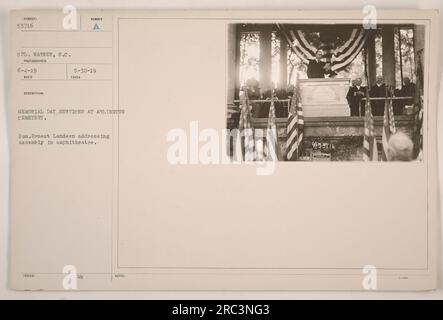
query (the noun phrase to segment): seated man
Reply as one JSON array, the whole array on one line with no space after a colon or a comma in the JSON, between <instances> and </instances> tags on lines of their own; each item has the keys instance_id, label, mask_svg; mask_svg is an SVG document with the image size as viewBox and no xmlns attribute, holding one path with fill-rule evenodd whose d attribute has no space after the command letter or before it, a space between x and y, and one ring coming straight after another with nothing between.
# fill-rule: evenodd
<instances>
[{"instance_id":1,"label":"seated man","mask_svg":"<svg viewBox=\"0 0 443 320\"><path fill-rule=\"evenodd\" d=\"M350 106L351 116L355 116L364 115L364 110L363 112L359 114L359 111L362 99L365 95L365 92L366 88L362 86L361 87L362 82L361 78L356 78L356 79L352 81L352 86L349 90L346 97L349 105Z\"/></svg>"},{"instance_id":2,"label":"seated man","mask_svg":"<svg viewBox=\"0 0 443 320\"><path fill-rule=\"evenodd\" d=\"M246 81L245 85L247 90L248 96L249 99L252 100L260 99L260 90L259 81L254 78L250 78Z\"/></svg>"},{"instance_id":3,"label":"seated man","mask_svg":"<svg viewBox=\"0 0 443 320\"><path fill-rule=\"evenodd\" d=\"M409 161L413 160L413 142L404 132L398 132L390 137L388 144L388 150L387 155L389 161Z\"/></svg>"},{"instance_id":4,"label":"seated man","mask_svg":"<svg viewBox=\"0 0 443 320\"><path fill-rule=\"evenodd\" d=\"M386 97L386 87L384 83L384 80L382 76L377 76L375 85L371 87L370 93L370 97L375 97L379 98L382 97ZM383 116L384 112L385 100L372 100L371 102L372 112L374 116Z\"/></svg>"}]
</instances>

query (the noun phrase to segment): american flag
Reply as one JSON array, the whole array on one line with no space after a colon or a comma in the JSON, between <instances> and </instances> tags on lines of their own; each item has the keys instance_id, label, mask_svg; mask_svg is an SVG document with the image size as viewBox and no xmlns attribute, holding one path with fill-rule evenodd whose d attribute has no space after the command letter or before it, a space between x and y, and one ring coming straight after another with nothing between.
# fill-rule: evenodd
<instances>
[{"instance_id":1,"label":"american flag","mask_svg":"<svg viewBox=\"0 0 443 320\"><path fill-rule=\"evenodd\" d=\"M270 129L276 129L276 125L275 120L276 119L275 110L274 99L275 101L274 93L271 98L270 109L269 111L268 124L267 128Z\"/></svg>"},{"instance_id":2,"label":"american flag","mask_svg":"<svg viewBox=\"0 0 443 320\"><path fill-rule=\"evenodd\" d=\"M421 107L417 115L418 120L417 118L418 126L417 131L419 136L418 140L419 152L417 158L417 160L422 161L423 159L423 117L424 115L423 108Z\"/></svg>"},{"instance_id":3,"label":"american flag","mask_svg":"<svg viewBox=\"0 0 443 320\"><path fill-rule=\"evenodd\" d=\"M244 161L253 161L255 157L254 156L254 138L252 124L251 119L251 115L247 90L244 90L244 94L241 100L241 111L239 123L239 129L244 136Z\"/></svg>"},{"instance_id":4,"label":"american flag","mask_svg":"<svg viewBox=\"0 0 443 320\"><path fill-rule=\"evenodd\" d=\"M290 103L290 108L288 116L287 129L286 154L287 160L297 160L298 158L300 147L303 137L303 132L304 120L303 113L300 101L299 87L297 87L293 96Z\"/></svg>"},{"instance_id":5,"label":"american flag","mask_svg":"<svg viewBox=\"0 0 443 320\"><path fill-rule=\"evenodd\" d=\"M396 131L394 116L393 111L392 98L388 99L386 99L385 104L384 116L383 123L382 142L383 146L382 153L382 160L384 161L388 161L387 153L388 149L388 144L391 134L394 134Z\"/></svg>"},{"instance_id":6,"label":"american flag","mask_svg":"<svg viewBox=\"0 0 443 320\"><path fill-rule=\"evenodd\" d=\"M267 130L267 134L266 139L267 143L268 159L273 160L271 159L275 159L276 151L278 147L276 143L277 141L276 117L275 111L275 107L274 103L275 97L273 92L272 94L268 119Z\"/></svg>"},{"instance_id":7,"label":"american flag","mask_svg":"<svg viewBox=\"0 0 443 320\"><path fill-rule=\"evenodd\" d=\"M416 67L417 79L415 97L415 104L418 108L418 112L416 114L416 121L415 131L418 136L416 140L419 150L417 160L422 161L423 159L423 120L424 116L423 103L423 92L422 88L423 80L423 70L421 54L418 54L417 59L417 63Z\"/></svg>"},{"instance_id":8,"label":"american flag","mask_svg":"<svg viewBox=\"0 0 443 320\"><path fill-rule=\"evenodd\" d=\"M364 123L364 127L363 156L364 161L378 161L378 153L376 139L375 137L374 122L370 103L369 94L367 90L366 94L365 115Z\"/></svg>"},{"instance_id":9,"label":"american flag","mask_svg":"<svg viewBox=\"0 0 443 320\"><path fill-rule=\"evenodd\" d=\"M348 38L343 39L343 44L337 47L333 47L329 45L325 46L315 46L310 43L306 37L306 33L301 30L293 30L282 24L277 24L277 27L292 51L301 61L307 64L310 61L315 59L316 51L321 48L325 53L321 61L331 64L331 71L338 71L343 69L351 63L359 54L364 49L368 36L368 31L363 28L354 28Z\"/></svg>"}]
</instances>

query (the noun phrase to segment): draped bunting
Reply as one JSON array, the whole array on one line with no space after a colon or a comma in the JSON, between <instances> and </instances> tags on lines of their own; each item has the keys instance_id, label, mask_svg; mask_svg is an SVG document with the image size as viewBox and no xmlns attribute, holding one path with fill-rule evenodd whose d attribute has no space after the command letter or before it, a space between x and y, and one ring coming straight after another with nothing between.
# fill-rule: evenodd
<instances>
[{"instance_id":1,"label":"draped bunting","mask_svg":"<svg viewBox=\"0 0 443 320\"><path fill-rule=\"evenodd\" d=\"M338 71L349 65L357 56L365 46L367 38L367 32L362 28L354 28L351 33L350 37L341 45L337 47L328 49L322 48L321 47L317 48L310 44L301 30L290 30L288 33L283 25L277 24L278 28L292 50L297 56L301 60L305 63L309 63L309 61L315 59L315 54L318 49L324 49L325 53L323 60L321 59L323 62L330 63L332 71Z\"/></svg>"},{"instance_id":2,"label":"draped bunting","mask_svg":"<svg viewBox=\"0 0 443 320\"><path fill-rule=\"evenodd\" d=\"M296 54L299 59L305 63L309 63L310 58L311 59L315 59L313 58L315 57L307 56L303 53L303 50L299 44L297 40L292 40L286 32L281 25L277 24L277 25L285 39L287 43L290 47L292 51Z\"/></svg>"},{"instance_id":3,"label":"draped bunting","mask_svg":"<svg viewBox=\"0 0 443 320\"><path fill-rule=\"evenodd\" d=\"M362 28L360 29L353 29L350 38L340 47L333 51L331 62L331 67L332 71L340 70L350 64L356 57L361 51L366 43L367 37L367 32Z\"/></svg>"},{"instance_id":4,"label":"draped bunting","mask_svg":"<svg viewBox=\"0 0 443 320\"><path fill-rule=\"evenodd\" d=\"M307 59L311 60L315 59L315 54L317 50L316 48L309 44L309 43L306 39L303 33L299 30L295 32L291 29L290 33L292 40L304 55Z\"/></svg>"}]
</instances>

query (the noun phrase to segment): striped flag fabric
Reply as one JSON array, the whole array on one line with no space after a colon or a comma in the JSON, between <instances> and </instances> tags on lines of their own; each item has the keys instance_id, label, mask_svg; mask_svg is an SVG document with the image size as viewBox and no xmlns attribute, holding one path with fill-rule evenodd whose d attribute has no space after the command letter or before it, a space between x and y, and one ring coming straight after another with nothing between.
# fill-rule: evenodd
<instances>
[{"instance_id":1,"label":"striped flag fabric","mask_svg":"<svg viewBox=\"0 0 443 320\"><path fill-rule=\"evenodd\" d=\"M315 59L315 52L316 50L304 47L301 46L299 41L295 38L295 34L291 30L291 36L289 35L284 26L285 25L277 24L277 26L287 43L298 58L305 63L309 63L309 60Z\"/></svg>"},{"instance_id":2,"label":"striped flag fabric","mask_svg":"<svg viewBox=\"0 0 443 320\"><path fill-rule=\"evenodd\" d=\"M388 161L387 153L388 149L388 144L391 134L394 134L396 131L394 115L393 111L392 98L388 99L386 99L385 104L384 117L383 121L382 142L383 147L382 152L382 160L384 161Z\"/></svg>"},{"instance_id":3,"label":"striped flag fabric","mask_svg":"<svg viewBox=\"0 0 443 320\"><path fill-rule=\"evenodd\" d=\"M268 123L267 128L273 130L277 129L276 128L276 122L275 107L274 101L275 99L274 94L272 94L269 113L268 119Z\"/></svg>"},{"instance_id":4,"label":"striped flag fabric","mask_svg":"<svg viewBox=\"0 0 443 320\"><path fill-rule=\"evenodd\" d=\"M366 42L368 35L367 31L362 28L358 29L357 28L352 31L350 38L341 46L333 50L331 60L331 70L334 71L340 70L350 64L362 50Z\"/></svg>"},{"instance_id":5,"label":"striped flag fabric","mask_svg":"<svg viewBox=\"0 0 443 320\"><path fill-rule=\"evenodd\" d=\"M363 28L354 28L349 36L343 44L337 47L332 47L327 49L323 43L318 47L313 46L306 38L305 33L301 30L286 30L285 25L281 24L276 24L287 43L298 58L305 63L309 63L310 60L314 60L317 50L321 48L325 51L325 55L321 60L326 63L331 63L331 70L335 72L340 70L346 67L354 60L364 47L368 37L368 32Z\"/></svg>"},{"instance_id":6,"label":"striped flag fabric","mask_svg":"<svg viewBox=\"0 0 443 320\"><path fill-rule=\"evenodd\" d=\"M274 102L275 98L274 93L273 91L272 94L269 112L267 128L266 136L267 152L267 156L269 160L275 160L276 156L276 151L278 147L277 144L277 134L276 121L275 106Z\"/></svg>"},{"instance_id":7,"label":"striped flag fabric","mask_svg":"<svg viewBox=\"0 0 443 320\"><path fill-rule=\"evenodd\" d=\"M303 134L304 118L301 104L300 99L299 87L297 86L296 90L291 100L289 114L288 113L287 131L286 152L286 156L287 160L298 160L299 152L302 140L303 140Z\"/></svg>"},{"instance_id":8,"label":"striped flag fabric","mask_svg":"<svg viewBox=\"0 0 443 320\"><path fill-rule=\"evenodd\" d=\"M418 109L416 116L415 135L419 136L414 140L417 141L418 153L417 160L422 162L423 158L423 121L424 115L423 104L424 106L423 99L423 92L422 88L423 80L423 70L421 53L417 55L416 70L417 76L416 89L414 103Z\"/></svg>"},{"instance_id":9,"label":"striped flag fabric","mask_svg":"<svg viewBox=\"0 0 443 320\"><path fill-rule=\"evenodd\" d=\"M315 56L317 49L308 42L305 37L302 31L300 30L296 30L298 31L291 30L290 33L292 40L292 44L293 42L296 46L297 50L300 51L303 56L310 60L316 59L315 58Z\"/></svg>"},{"instance_id":10,"label":"striped flag fabric","mask_svg":"<svg viewBox=\"0 0 443 320\"><path fill-rule=\"evenodd\" d=\"M243 151L244 149L244 161L254 161L255 157L254 156L255 151L254 144L254 137L251 118L251 113L248 96L247 91L248 90L244 90L244 94L241 100L241 111L239 123L239 129L243 135L244 146Z\"/></svg>"},{"instance_id":11,"label":"striped flag fabric","mask_svg":"<svg viewBox=\"0 0 443 320\"><path fill-rule=\"evenodd\" d=\"M419 151L417 158L417 160L422 161L423 159L423 120L424 116L423 112L423 108L420 108L420 109L417 116L418 118L418 127L417 131L419 135L418 143Z\"/></svg>"},{"instance_id":12,"label":"striped flag fabric","mask_svg":"<svg viewBox=\"0 0 443 320\"><path fill-rule=\"evenodd\" d=\"M376 140L375 135L374 122L370 102L368 91L367 90L366 97L365 111L364 128L363 154L363 161L378 161L378 153Z\"/></svg>"}]
</instances>

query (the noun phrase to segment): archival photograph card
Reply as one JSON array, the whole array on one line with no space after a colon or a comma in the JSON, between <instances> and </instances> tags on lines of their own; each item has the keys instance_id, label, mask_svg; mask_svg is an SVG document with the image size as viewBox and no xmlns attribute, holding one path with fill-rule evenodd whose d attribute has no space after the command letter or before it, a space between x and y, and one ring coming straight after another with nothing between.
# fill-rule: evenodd
<instances>
[{"instance_id":1,"label":"archival photograph card","mask_svg":"<svg viewBox=\"0 0 443 320\"><path fill-rule=\"evenodd\" d=\"M10 13L10 113L9 133L11 156L10 205L10 287L19 290L144 290L241 291L350 290L412 291L436 289L438 222L437 215L437 81L438 15L436 11L405 10L367 12L353 11L209 11L83 10L71 7L64 10L17 10Z\"/></svg>"}]
</instances>

